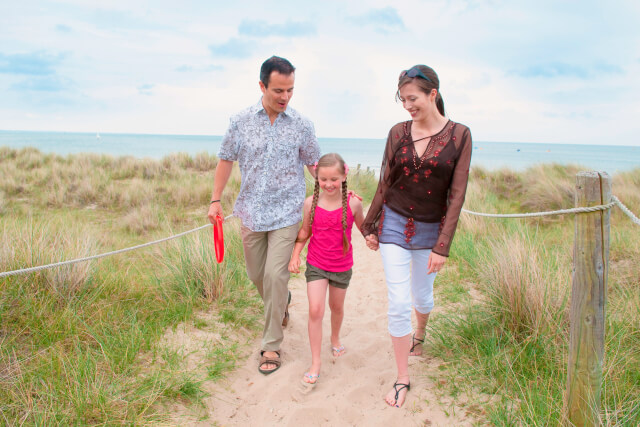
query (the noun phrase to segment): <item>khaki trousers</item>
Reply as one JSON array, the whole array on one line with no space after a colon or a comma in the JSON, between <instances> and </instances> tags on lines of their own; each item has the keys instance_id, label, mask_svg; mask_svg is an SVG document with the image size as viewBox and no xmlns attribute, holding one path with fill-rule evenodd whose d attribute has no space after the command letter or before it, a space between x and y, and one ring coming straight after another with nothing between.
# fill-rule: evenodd
<instances>
[{"instance_id":1,"label":"khaki trousers","mask_svg":"<svg viewBox=\"0 0 640 427\"><path fill-rule=\"evenodd\" d=\"M284 228L265 232L254 232L243 225L241 229L246 267L249 278L255 285L264 303L264 314L265 318L262 342L261 346L263 351L278 351L283 340L282 323L288 299L288 282L290 277L288 266L299 228L298 223Z\"/></svg>"}]
</instances>

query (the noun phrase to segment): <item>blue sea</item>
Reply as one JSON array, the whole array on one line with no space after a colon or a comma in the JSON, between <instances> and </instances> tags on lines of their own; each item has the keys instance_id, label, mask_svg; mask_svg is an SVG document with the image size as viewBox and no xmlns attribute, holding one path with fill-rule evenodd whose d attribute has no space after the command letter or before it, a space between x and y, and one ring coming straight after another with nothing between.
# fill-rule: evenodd
<instances>
[{"instance_id":1,"label":"blue sea","mask_svg":"<svg viewBox=\"0 0 640 427\"><path fill-rule=\"evenodd\" d=\"M108 133L101 134L66 132L6 131L0 130L0 147L5 146L15 148L34 147L45 153L54 153L62 155L80 153L97 153L119 156L129 155L135 157L160 159L167 155L177 152L185 152L192 155L202 152L217 154L223 136L130 134ZM516 171L525 169L535 164L546 163L570 164L582 166L586 170L606 171L611 174L640 167L640 146L629 146L529 143L474 141L472 160L472 167L479 166L492 170L507 167ZM369 168L377 171L380 166L385 139L323 138L318 138L322 152L339 152L352 169L358 165L365 169Z\"/></svg>"}]
</instances>

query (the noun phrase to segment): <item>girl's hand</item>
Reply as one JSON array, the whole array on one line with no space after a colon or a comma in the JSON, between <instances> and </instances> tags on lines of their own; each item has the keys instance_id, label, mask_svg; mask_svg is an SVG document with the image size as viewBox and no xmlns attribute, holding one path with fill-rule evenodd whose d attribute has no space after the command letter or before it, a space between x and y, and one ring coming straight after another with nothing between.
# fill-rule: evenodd
<instances>
[{"instance_id":1,"label":"girl's hand","mask_svg":"<svg viewBox=\"0 0 640 427\"><path fill-rule=\"evenodd\" d=\"M434 252L431 252L428 262L428 270L427 274L430 274L435 272L439 272L442 268L447 258Z\"/></svg>"},{"instance_id":2,"label":"girl's hand","mask_svg":"<svg viewBox=\"0 0 640 427\"><path fill-rule=\"evenodd\" d=\"M348 195L351 195L349 196L354 197L361 201L363 200L361 196L359 196L356 192L352 190L348 190Z\"/></svg>"},{"instance_id":3,"label":"girl's hand","mask_svg":"<svg viewBox=\"0 0 640 427\"><path fill-rule=\"evenodd\" d=\"M297 256L292 256L292 257L289 264L288 269L290 273L300 273L299 266L300 268L300 258Z\"/></svg>"},{"instance_id":4,"label":"girl's hand","mask_svg":"<svg viewBox=\"0 0 640 427\"><path fill-rule=\"evenodd\" d=\"M372 250L378 250L379 246L379 242L377 236L374 234L370 234L365 237L367 247Z\"/></svg>"}]
</instances>

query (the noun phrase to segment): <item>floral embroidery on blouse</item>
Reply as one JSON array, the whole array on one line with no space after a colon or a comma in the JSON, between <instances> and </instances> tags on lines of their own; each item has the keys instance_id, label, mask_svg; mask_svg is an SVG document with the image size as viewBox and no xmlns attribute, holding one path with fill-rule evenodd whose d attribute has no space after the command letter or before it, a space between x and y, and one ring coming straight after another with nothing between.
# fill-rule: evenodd
<instances>
[{"instance_id":1,"label":"floral embroidery on blouse","mask_svg":"<svg viewBox=\"0 0 640 427\"><path fill-rule=\"evenodd\" d=\"M449 121L439 133L431 138L422 156L417 155L411 136L412 121L405 121L397 124L390 130L385 148L378 186L362 228L364 235L380 232L385 205L404 217L404 240L408 243L415 239L414 233L419 232L421 222L437 225L438 235L437 240L432 249L440 255L448 256L452 240L456 229L466 192L472 149L472 140L469 128L461 124Z\"/></svg>"}]
</instances>

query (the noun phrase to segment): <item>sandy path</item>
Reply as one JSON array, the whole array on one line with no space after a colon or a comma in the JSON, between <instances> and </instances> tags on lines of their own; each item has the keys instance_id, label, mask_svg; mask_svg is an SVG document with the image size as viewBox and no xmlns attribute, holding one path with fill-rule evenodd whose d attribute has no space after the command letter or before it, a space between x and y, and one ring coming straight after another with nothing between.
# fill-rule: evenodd
<instances>
[{"instance_id":1,"label":"sandy path","mask_svg":"<svg viewBox=\"0 0 640 427\"><path fill-rule=\"evenodd\" d=\"M224 426L237 425L249 426L378 425L430 425L434 426L471 425L472 421L451 402L445 407L433 391L436 387L428 374L435 373L442 361L428 357L411 357L412 388L402 409L387 407L382 398L392 385L395 378L395 365L386 320L387 301L386 290L379 252L374 252L367 249L362 238L354 233L354 274L346 297L342 341L346 348L346 355L336 359L331 355L329 309L327 304L323 327L323 344L321 377L317 386L305 394L300 382L302 375L310 365L311 356L308 344L306 283L303 276L292 278L289 285L292 293L291 317L282 348L283 365L277 372L265 377L257 371L260 339L255 339L246 350L248 357L240 361L237 369L222 381L206 383L204 387L211 395L204 400L206 414L201 414L194 420L194 414L185 409L175 411L173 421L180 425L210 425L214 422Z\"/></svg>"}]
</instances>

